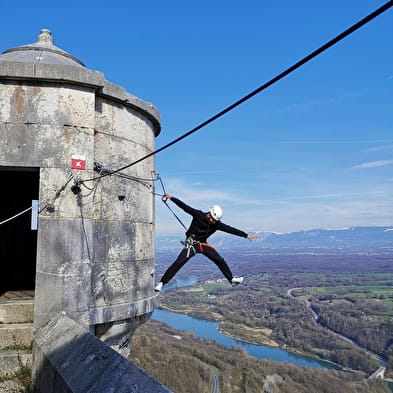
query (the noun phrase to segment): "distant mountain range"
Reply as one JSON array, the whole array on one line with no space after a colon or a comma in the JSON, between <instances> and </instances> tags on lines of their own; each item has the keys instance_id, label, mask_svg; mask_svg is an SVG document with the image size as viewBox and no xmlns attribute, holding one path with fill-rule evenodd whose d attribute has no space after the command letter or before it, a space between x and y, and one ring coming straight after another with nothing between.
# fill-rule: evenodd
<instances>
[{"instance_id":1,"label":"distant mountain range","mask_svg":"<svg viewBox=\"0 0 393 393\"><path fill-rule=\"evenodd\" d=\"M248 244L248 240L234 236L228 235L218 232L209 239L209 243L221 249L246 249L250 251L258 251L262 249L270 249L286 251L291 250L306 250L310 249L329 250L347 250L366 251L375 250L393 252L393 227L386 227L376 226L374 227L352 227L338 230L320 229L316 229L282 234L269 232L262 232L258 233L259 238L251 245ZM165 249L181 248L180 240L185 240L181 238L170 236L156 236L156 249L160 250Z\"/></svg>"}]
</instances>

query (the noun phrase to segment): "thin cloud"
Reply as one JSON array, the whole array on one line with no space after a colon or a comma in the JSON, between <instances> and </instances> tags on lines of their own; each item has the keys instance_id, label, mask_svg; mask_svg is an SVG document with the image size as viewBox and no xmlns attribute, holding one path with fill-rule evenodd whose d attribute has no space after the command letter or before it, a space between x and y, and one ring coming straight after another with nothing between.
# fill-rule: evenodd
<instances>
[{"instance_id":1,"label":"thin cloud","mask_svg":"<svg viewBox=\"0 0 393 393\"><path fill-rule=\"evenodd\" d=\"M233 209L229 211L225 220L232 225L239 227L245 230L252 228L257 231L262 230L277 232L288 232L319 228L339 228L355 226L366 226L391 225L393 221L392 202L373 198L369 198L358 201L332 201L329 203L315 203L310 201L302 203L294 203L284 208L283 206L270 206L266 208L246 209L243 210Z\"/></svg>"},{"instance_id":2,"label":"thin cloud","mask_svg":"<svg viewBox=\"0 0 393 393\"><path fill-rule=\"evenodd\" d=\"M315 100L297 103L291 104L285 107L280 109L279 112L289 113L296 112L309 112L315 110L315 109L337 104L342 102L355 100L368 94L371 92L381 92L387 89L362 89L355 91L350 91L346 93L336 96L320 100Z\"/></svg>"},{"instance_id":3,"label":"thin cloud","mask_svg":"<svg viewBox=\"0 0 393 393\"><path fill-rule=\"evenodd\" d=\"M171 179L168 183L168 190L179 191L173 194L178 196L193 207L203 210L208 207L213 198L219 203L223 202L224 214L224 222L231 225L249 232L261 231L286 232L318 228L335 228L353 226L378 225L390 225L393 221L393 203L388 193L380 191L349 192L325 193L314 194L269 200L265 199L253 200L247 196L238 197L230 192L226 192L189 186L182 181ZM184 236L184 230L181 225L177 223L173 216L163 204L156 203L156 232L161 235L169 235ZM180 209L172 206L185 225L189 225L191 218Z\"/></svg>"},{"instance_id":4,"label":"thin cloud","mask_svg":"<svg viewBox=\"0 0 393 393\"><path fill-rule=\"evenodd\" d=\"M228 172L223 169L221 170L199 170L201 171L195 170L187 170L172 172L166 172L166 175L177 175L175 176L184 175L203 175L220 174Z\"/></svg>"},{"instance_id":5,"label":"thin cloud","mask_svg":"<svg viewBox=\"0 0 393 393\"><path fill-rule=\"evenodd\" d=\"M393 148L393 144L389 144L389 145L380 146L367 149L366 151L368 152L372 152L388 150L392 150Z\"/></svg>"},{"instance_id":6,"label":"thin cloud","mask_svg":"<svg viewBox=\"0 0 393 393\"><path fill-rule=\"evenodd\" d=\"M393 164L393 160L378 160L376 161L367 162L360 164L356 165L351 168L355 169L359 169L372 168L380 167Z\"/></svg>"},{"instance_id":7,"label":"thin cloud","mask_svg":"<svg viewBox=\"0 0 393 393\"><path fill-rule=\"evenodd\" d=\"M309 200L332 199L341 199L351 197L358 197L361 195L384 195L384 192L378 191L365 191L367 192L341 193L329 193L325 194L305 195L294 196L283 198L277 198L273 200L262 200L258 201L258 204L271 203L278 203L296 201Z\"/></svg>"},{"instance_id":8,"label":"thin cloud","mask_svg":"<svg viewBox=\"0 0 393 393\"><path fill-rule=\"evenodd\" d=\"M306 145L311 144L321 144L325 145L332 144L359 144L382 143L387 142L383 140L326 140L289 140L287 141L265 141L264 144L272 144L276 145L291 144L302 144ZM379 150L391 148L393 149L393 144L384 148L382 146ZM377 151L377 148L374 150L371 148L366 150L366 151Z\"/></svg>"},{"instance_id":9,"label":"thin cloud","mask_svg":"<svg viewBox=\"0 0 393 393\"><path fill-rule=\"evenodd\" d=\"M222 201L226 201L234 203L238 201L239 197L229 192L219 190L211 188L206 188L199 186L195 184L190 185L180 179L169 178L166 181L165 187L167 192L183 200L187 203L197 205L195 206L197 209L199 204L212 203L217 203Z\"/></svg>"}]
</instances>

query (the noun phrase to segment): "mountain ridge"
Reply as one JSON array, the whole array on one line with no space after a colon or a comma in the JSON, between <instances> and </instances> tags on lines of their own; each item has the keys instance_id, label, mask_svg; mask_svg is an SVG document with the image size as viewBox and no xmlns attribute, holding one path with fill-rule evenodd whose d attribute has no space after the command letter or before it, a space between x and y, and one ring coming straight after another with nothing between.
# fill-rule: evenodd
<instances>
[{"instance_id":1,"label":"mountain ridge","mask_svg":"<svg viewBox=\"0 0 393 393\"><path fill-rule=\"evenodd\" d=\"M258 239L252 242L254 244L250 245L242 238L220 232L217 232L209 238L209 243L222 249L233 249L246 248L250 250L271 249L279 250L294 249L292 250L315 248L323 249L348 250L356 250L360 251L374 250L393 251L393 226L359 226L340 229L321 229L321 228L299 231L284 233L257 231ZM156 236L156 249L163 249L182 248L180 241L185 239L174 236Z\"/></svg>"}]
</instances>

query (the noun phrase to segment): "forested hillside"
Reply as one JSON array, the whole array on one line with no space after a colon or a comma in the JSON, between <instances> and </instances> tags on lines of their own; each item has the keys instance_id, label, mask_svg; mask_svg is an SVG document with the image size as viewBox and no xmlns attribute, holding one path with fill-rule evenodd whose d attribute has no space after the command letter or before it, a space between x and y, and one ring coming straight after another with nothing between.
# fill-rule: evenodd
<instances>
[{"instance_id":1,"label":"forested hillside","mask_svg":"<svg viewBox=\"0 0 393 393\"><path fill-rule=\"evenodd\" d=\"M219 376L221 393L391 393L384 383L379 380L365 381L362 375L321 369L304 368L278 362L262 360L248 356L243 349L236 347L232 351L209 340L201 340L191 333L173 329L159 322L149 321L135 332L132 344L130 360L167 386L175 393L210 393L211 372Z\"/></svg>"},{"instance_id":2,"label":"forested hillside","mask_svg":"<svg viewBox=\"0 0 393 393\"><path fill-rule=\"evenodd\" d=\"M195 258L178 274L177 278L195 276L199 282L188 288L172 289L161 294L161 303L163 307L201 317L220 321L220 330L238 339L268 345L276 345L329 360L348 368L362 372L365 379L383 363L364 348L385 359L386 363L385 377L393 378L393 287L392 258L390 254L382 254L276 253L262 254L240 253L233 250L224 252L228 261L235 274L246 276L243 284L233 288L222 278L216 266L204 258ZM165 265L161 258L157 269L164 269ZM339 336L335 332L351 339L351 343ZM162 255L170 261L170 251ZM317 320L310 310L317 312Z\"/></svg>"}]
</instances>

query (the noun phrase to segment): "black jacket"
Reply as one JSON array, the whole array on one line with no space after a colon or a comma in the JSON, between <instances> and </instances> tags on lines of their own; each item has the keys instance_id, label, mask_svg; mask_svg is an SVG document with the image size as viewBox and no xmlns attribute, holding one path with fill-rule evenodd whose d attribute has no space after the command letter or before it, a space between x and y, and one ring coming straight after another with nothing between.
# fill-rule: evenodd
<instances>
[{"instance_id":1,"label":"black jacket","mask_svg":"<svg viewBox=\"0 0 393 393\"><path fill-rule=\"evenodd\" d=\"M187 213L191 215L193 218L189 228L186 233L187 238L188 237L194 234L195 240L202 242L207 242L207 238L211 235L218 230L234 235L241 237L247 237L247 233L218 221L213 224L208 221L207 216L207 212L203 212L200 210L195 209L187 205L179 199L172 197L171 200L179 207Z\"/></svg>"}]
</instances>

